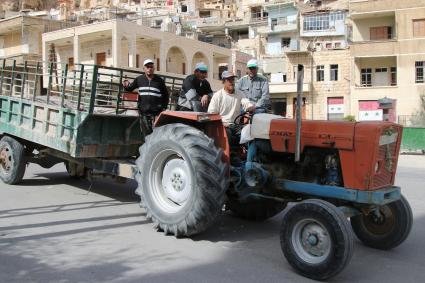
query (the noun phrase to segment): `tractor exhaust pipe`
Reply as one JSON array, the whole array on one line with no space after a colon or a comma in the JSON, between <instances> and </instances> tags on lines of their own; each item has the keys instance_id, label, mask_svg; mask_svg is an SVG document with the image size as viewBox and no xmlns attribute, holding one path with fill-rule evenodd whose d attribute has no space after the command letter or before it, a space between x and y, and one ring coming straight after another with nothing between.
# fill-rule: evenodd
<instances>
[{"instance_id":1,"label":"tractor exhaust pipe","mask_svg":"<svg viewBox=\"0 0 425 283\"><path fill-rule=\"evenodd\" d=\"M295 158L295 162L300 162L301 146L301 123L302 119L301 114L302 100L303 86L304 70L304 66L300 64L299 64L297 68L297 95L296 116L296 141Z\"/></svg>"}]
</instances>

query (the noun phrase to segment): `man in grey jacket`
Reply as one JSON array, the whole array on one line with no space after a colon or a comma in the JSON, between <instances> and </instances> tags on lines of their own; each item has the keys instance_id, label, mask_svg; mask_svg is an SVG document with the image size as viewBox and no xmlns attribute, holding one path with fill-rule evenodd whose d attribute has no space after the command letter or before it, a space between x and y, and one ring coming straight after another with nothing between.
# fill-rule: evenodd
<instances>
[{"instance_id":1,"label":"man in grey jacket","mask_svg":"<svg viewBox=\"0 0 425 283\"><path fill-rule=\"evenodd\" d=\"M256 113L266 112L270 108L271 104L270 103L269 86L267 78L262 75L258 74L258 62L254 59L252 59L247 62L248 74L243 77L239 79L236 85L236 91L240 92L246 96L250 101L250 102L254 104L256 108Z\"/></svg>"}]
</instances>

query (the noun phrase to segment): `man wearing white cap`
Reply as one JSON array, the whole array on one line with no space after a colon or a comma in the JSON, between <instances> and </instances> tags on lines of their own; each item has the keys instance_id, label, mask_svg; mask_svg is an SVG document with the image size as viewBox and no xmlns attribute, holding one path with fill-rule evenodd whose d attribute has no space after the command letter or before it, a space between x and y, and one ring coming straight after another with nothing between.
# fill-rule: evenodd
<instances>
[{"instance_id":1,"label":"man wearing white cap","mask_svg":"<svg viewBox=\"0 0 425 283\"><path fill-rule=\"evenodd\" d=\"M155 116L167 108L169 100L169 95L164 80L160 77L154 74L154 62L150 59L146 59L144 62L144 73L136 78L131 84L127 80L123 82L123 86L126 91L132 91L137 88L139 93L138 100L138 107L141 119L142 134L147 135L152 131L152 124Z\"/></svg>"},{"instance_id":2,"label":"man wearing white cap","mask_svg":"<svg viewBox=\"0 0 425 283\"><path fill-rule=\"evenodd\" d=\"M194 74L187 76L183 82L182 89L178 101L178 110L183 111L189 111L206 112L210 98L211 98L213 93L210 85L206 78L208 74L208 67L202 62L198 62L195 67Z\"/></svg>"},{"instance_id":3,"label":"man wearing white cap","mask_svg":"<svg viewBox=\"0 0 425 283\"><path fill-rule=\"evenodd\" d=\"M241 107L246 111L255 111L255 106L243 94L239 92L235 92L235 76L232 72L228 71L224 71L222 74L223 88L216 92L213 96L209 105L208 110L209 113L213 113L220 114L222 118L222 121L225 127L229 138L235 135L235 132L233 127L235 118L241 113Z\"/></svg>"},{"instance_id":4,"label":"man wearing white cap","mask_svg":"<svg viewBox=\"0 0 425 283\"><path fill-rule=\"evenodd\" d=\"M256 112L266 112L270 107L270 103L269 86L267 78L257 73L258 71L258 62L254 59L250 59L247 64L247 70L248 74L240 79L238 81L236 85L236 91L243 93L255 106L257 108Z\"/></svg>"}]
</instances>

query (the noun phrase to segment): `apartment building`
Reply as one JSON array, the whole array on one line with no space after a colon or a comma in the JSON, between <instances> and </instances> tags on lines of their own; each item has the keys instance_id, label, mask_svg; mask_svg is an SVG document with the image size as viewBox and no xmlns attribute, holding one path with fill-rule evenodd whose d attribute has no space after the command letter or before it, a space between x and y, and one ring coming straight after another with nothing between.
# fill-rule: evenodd
<instances>
[{"instance_id":1,"label":"apartment building","mask_svg":"<svg viewBox=\"0 0 425 283\"><path fill-rule=\"evenodd\" d=\"M403 123L408 122L410 116L418 110L421 94L425 94L425 82L424 78L425 58L425 2L417 0L391 1L360 1L350 0L350 11L353 29L351 51L352 68L351 87L351 103L350 108L352 113L356 113L358 120L382 120L384 116L390 121ZM392 107L388 109L380 109L378 100L386 97L392 99Z\"/></svg>"},{"instance_id":2,"label":"apartment building","mask_svg":"<svg viewBox=\"0 0 425 283\"><path fill-rule=\"evenodd\" d=\"M43 15L39 16L33 16L21 14L0 20L0 59L8 58L17 60L19 62L26 60L41 60L42 54L42 47L41 43L42 33L48 30L55 30L63 28L70 25L68 23L47 19Z\"/></svg>"},{"instance_id":3,"label":"apartment building","mask_svg":"<svg viewBox=\"0 0 425 283\"><path fill-rule=\"evenodd\" d=\"M274 112L290 117L294 117L296 101L296 71L298 63L304 65L304 79L302 109L302 117L308 119L321 119L340 120L351 113L347 105L349 101L350 86L349 82L350 74L350 55L347 40L347 33L348 29L346 21L348 10L348 1L279 1L265 6L269 13L271 26L268 27L267 38L267 47L263 62L265 72L270 74L270 90ZM274 54L274 58L268 58L270 54ZM267 7L280 7L273 10ZM275 65L269 64L272 59Z\"/></svg>"}]
</instances>

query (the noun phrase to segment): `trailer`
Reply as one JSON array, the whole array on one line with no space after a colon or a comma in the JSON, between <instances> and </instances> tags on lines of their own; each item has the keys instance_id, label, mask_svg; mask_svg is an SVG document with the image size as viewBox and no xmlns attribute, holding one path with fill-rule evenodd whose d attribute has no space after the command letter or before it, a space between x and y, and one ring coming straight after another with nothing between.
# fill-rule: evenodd
<instances>
[{"instance_id":1,"label":"trailer","mask_svg":"<svg viewBox=\"0 0 425 283\"><path fill-rule=\"evenodd\" d=\"M2 60L0 72L0 178L6 184L16 184L22 181L27 163L35 163L45 168L64 161L70 176L80 177L101 174L137 180L141 205L157 230L178 237L195 235L211 227L224 208L243 218L259 221L267 219L279 213L291 202L295 203L283 217L280 237L283 254L294 269L301 274L313 279L324 280L341 272L350 261L353 250L353 232L365 244L376 249L391 249L401 244L409 236L413 219L411 208L394 181L403 127L389 122L364 122L302 121L288 120L275 115L242 113L234 122L238 127L249 130L249 143L237 144L228 136L219 115L194 112L174 112L175 95L170 101L169 110L162 112L155 121L153 133L144 138L137 109L137 95L124 92L122 82L144 74L138 71L93 65L76 64L72 66L51 62L26 62L19 64L12 60ZM163 76L170 93L177 94L182 85L182 78Z\"/></svg>"}]
</instances>

